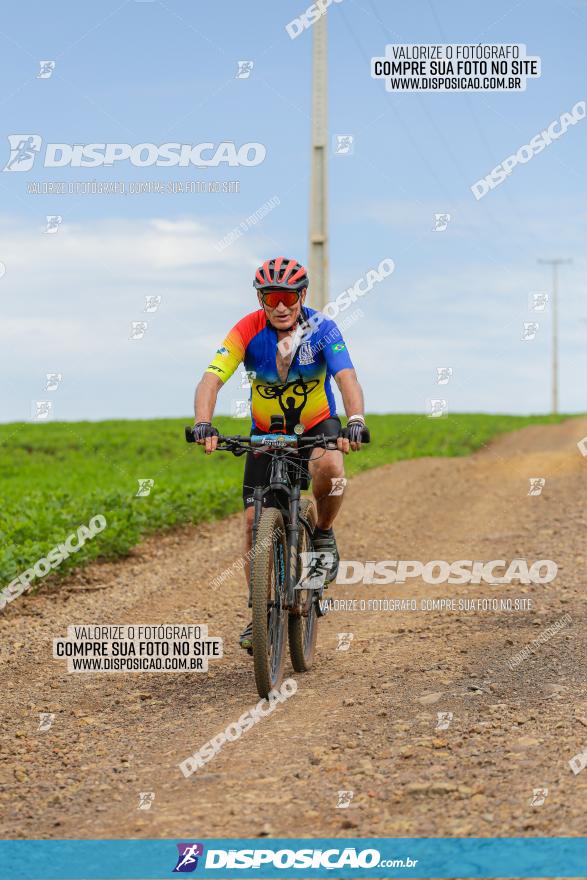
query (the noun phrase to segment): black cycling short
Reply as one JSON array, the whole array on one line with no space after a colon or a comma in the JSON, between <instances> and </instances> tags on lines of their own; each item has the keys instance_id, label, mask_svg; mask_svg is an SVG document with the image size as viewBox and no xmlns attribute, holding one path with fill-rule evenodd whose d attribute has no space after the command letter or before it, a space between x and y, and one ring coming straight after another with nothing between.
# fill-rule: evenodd
<instances>
[{"instance_id":1,"label":"black cycling short","mask_svg":"<svg viewBox=\"0 0 587 880\"><path fill-rule=\"evenodd\" d=\"M269 473L272 459L269 454L263 453L256 455L249 451L246 456L243 484L243 503L245 508L253 506L254 502L253 494L255 486L260 485L265 486L269 479ZM328 436L334 436L339 434L341 429L341 423L339 418L335 416L326 419L304 432L303 436L314 436L321 434ZM309 448L300 450L299 455L295 457L297 461L307 462L310 457L312 450ZM274 502L270 492L266 497L266 504L271 507ZM302 488L306 490L309 486L309 479L305 479L302 483ZM252 435L266 433L254 428L251 432Z\"/></svg>"}]
</instances>

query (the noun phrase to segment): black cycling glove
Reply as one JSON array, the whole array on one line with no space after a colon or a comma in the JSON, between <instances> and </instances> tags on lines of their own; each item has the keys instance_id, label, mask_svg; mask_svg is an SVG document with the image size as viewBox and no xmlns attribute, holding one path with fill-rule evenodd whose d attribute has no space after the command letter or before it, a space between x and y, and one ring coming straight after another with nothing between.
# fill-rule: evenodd
<instances>
[{"instance_id":1,"label":"black cycling glove","mask_svg":"<svg viewBox=\"0 0 587 880\"><path fill-rule=\"evenodd\" d=\"M348 438L351 443L362 443L362 433L365 427L365 422L361 419L355 419L351 418L348 422L346 428Z\"/></svg>"},{"instance_id":2,"label":"black cycling glove","mask_svg":"<svg viewBox=\"0 0 587 880\"><path fill-rule=\"evenodd\" d=\"M210 424L212 423L203 421L195 423L193 431L193 434L195 442L199 442L206 439L207 437L218 436L220 432Z\"/></svg>"}]
</instances>

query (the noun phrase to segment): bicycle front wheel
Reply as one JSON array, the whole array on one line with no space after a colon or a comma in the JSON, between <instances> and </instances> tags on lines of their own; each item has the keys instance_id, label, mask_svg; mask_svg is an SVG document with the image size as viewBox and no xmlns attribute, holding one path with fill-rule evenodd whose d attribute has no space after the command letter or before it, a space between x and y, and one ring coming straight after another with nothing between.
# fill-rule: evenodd
<instances>
[{"instance_id":1,"label":"bicycle front wheel","mask_svg":"<svg viewBox=\"0 0 587 880\"><path fill-rule=\"evenodd\" d=\"M297 615L290 613L288 617L289 648L292 665L296 672L306 672L312 667L316 642L318 622L313 591L301 591L300 602L303 612ZM310 552L312 548L311 541L304 526L301 521L298 542L298 559L297 580L301 579L302 569L302 553ZM306 521L313 532L315 528L317 519L315 506L310 499L303 498L300 505L300 518Z\"/></svg>"},{"instance_id":2,"label":"bicycle front wheel","mask_svg":"<svg viewBox=\"0 0 587 880\"><path fill-rule=\"evenodd\" d=\"M286 626L287 612L284 608L286 559L286 534L281 512L274 508L266 508L262 512L258 527L251 568L252 624L252 641L255 681L260 697L267 697L271 690L280 687L283 677L287 632Z\"/></svg>"}]
</instances>

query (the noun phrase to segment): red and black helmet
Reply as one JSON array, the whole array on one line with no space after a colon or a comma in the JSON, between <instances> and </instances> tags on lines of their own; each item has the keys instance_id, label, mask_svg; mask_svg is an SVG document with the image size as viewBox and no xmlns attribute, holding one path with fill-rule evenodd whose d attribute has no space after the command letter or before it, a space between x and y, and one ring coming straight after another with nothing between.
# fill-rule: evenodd
<instances>
[{"instance_id":1,"label":"red and black helmet","mask_svg":"<svg viewBox=\"0 0 587 880\"><path fill-rule=\"evenodd\" d=\"M255 278L253 284L257 290L276 289L292 291L299 291L309 286L306 269L298 261L280 256L266 261L256 271Z\"/></svg>"}]
</instances>

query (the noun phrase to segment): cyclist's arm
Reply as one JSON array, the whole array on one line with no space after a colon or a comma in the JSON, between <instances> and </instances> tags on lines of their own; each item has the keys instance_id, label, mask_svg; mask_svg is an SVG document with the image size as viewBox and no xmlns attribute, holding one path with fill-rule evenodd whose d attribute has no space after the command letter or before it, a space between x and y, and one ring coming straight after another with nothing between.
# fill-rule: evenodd
<instances>
[{"instance_id":1,"label":"cyclist's arm","mask_svg":"<svg viewBox=\"0 0 587 880\"><path fill-rule=\"evenodd\" d=\"M341 393L346 414L349 418L354 415L362 415L364 412L364 398L362 390L357 378L354 368L345 368L336 373L334 377Z\"/></svg>"},{"instance_id":2,"label":"cyclist's arm","mask_svg":"<svg viewBox=\"0 0 587 880\"><path fill-rule=\"evenodd\" d=\"M212 422L218 394L221 387L233 374L243 358L245 348L240 328L240 321L229 333L207 368L196 389L194 401L195 422ZM202 442L208 455L216 449L218 441L217 436L209 436Z\"/></svg>"},{"instance_id":3,"label":"cyclist's arm","mask_svg":"<svg viewBox=\"0 0 587 880\"><path fill-rule=\"evenodd\" d=\"M206 371L196 388L194 400L195 422L211 422L214 412L217 399L218 393L223 384L222 380L218 376ZM199 441L204 448L206 454L210 454L216 450L218 442L218 436L207 436L204 440Z\"/></svg>"},{"instance_id":4,"label":"cyclist's arm","mask_svg":"<svg viewBox=\"0 0 587 880\"><path fill-rule=\"evenodd\" d=\"M195 421L198 422L206 421L211 422L214 414L218 393L224 382L217 376L209 372L205 372L201 380L196 387L194 401Z\"/></svg>"},{"instance_id":5,"label":"cyclist's arm","mask_svg":"<svg viewBox=\"0 0 587 880\"><path fill-rule=\"evenodd\" d=\"M215 407L218 393L223 384L232 376L243 359L245 347L238 324L229 333L206 369L202 378L196 389L194 404L196 422L201 421L211 421Z\"/></svg>"}]
</instances>

